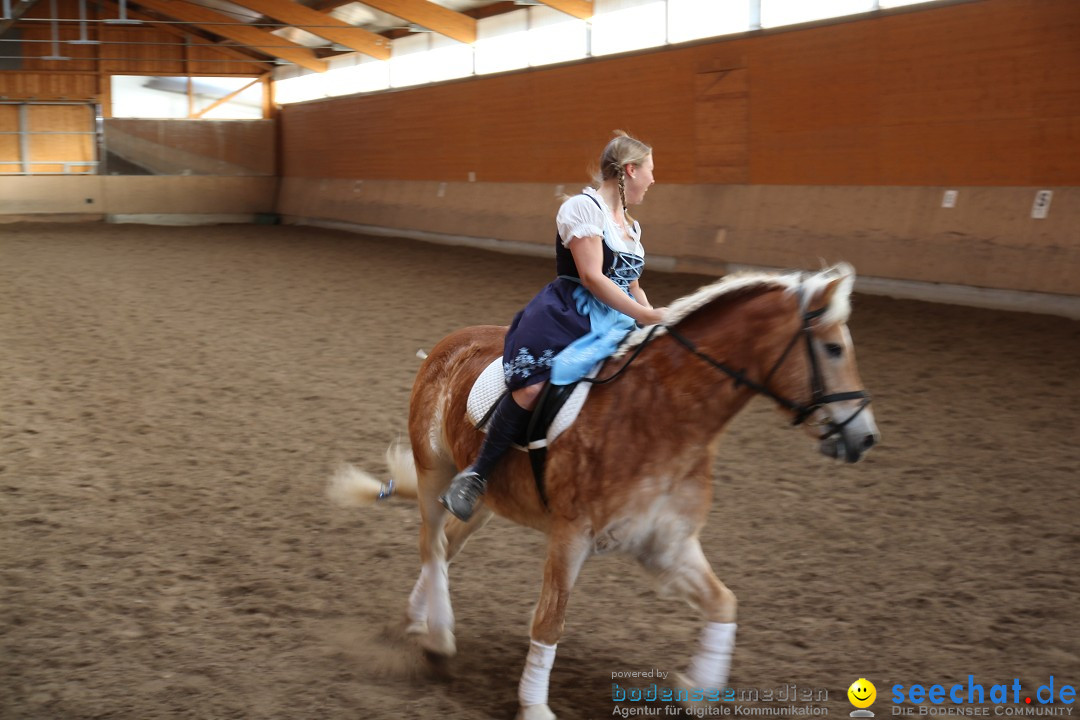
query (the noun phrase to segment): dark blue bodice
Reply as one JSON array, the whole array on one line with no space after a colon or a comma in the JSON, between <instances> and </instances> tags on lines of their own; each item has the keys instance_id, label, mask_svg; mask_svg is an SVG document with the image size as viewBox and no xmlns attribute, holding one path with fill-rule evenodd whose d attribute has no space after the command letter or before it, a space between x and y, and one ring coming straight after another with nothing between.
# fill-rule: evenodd
<instances>
[{"instance_id":1,"label":"dark blue bodice","mask_svg":"<svg viewBox=\"0 0 1080 720\"><path fill-rule=\"evenodd\" d=\"M606 241L602 242L604 274L611 279L624 290L628 292L629 285L641 276L644 264L644 258L633 253L616 251L611 249ZM571 251L564 244L561 237L556 232L556 265L557 275L562 278L580 280L580 275ZM595 198L585 195L591 200L599 206ZM606 220L605 224L610 225L610 221Z\"/></svg>"}]
</instances>

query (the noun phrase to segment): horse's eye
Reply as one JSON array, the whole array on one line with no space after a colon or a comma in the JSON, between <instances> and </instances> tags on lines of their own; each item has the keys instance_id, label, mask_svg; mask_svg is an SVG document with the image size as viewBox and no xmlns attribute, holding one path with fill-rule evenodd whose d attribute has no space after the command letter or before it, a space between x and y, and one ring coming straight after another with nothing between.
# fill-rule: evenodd
<instances>
[{"instance_id":1,"label":"horse's eye","mask_svg":"<svg viewBox=\"0 0 1080 720\"><path fill-rule=\"evenodd\" d=\"M843 349L842 345L834 343L826 343L824 346L826 352L830 358L840 358L843 354Z\"/></svg>"}]
</instances>

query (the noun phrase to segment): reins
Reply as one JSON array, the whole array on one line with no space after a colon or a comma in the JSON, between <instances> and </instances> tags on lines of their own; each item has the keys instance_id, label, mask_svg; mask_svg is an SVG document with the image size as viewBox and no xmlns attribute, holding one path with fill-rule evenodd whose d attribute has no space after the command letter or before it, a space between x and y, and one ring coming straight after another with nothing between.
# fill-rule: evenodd
<instances>
[{"instance_id":1,"label":"reins","mask_svg":"<svg viewBox=\"0 0 1080 720\"><path fill-rule=\"evenodd\" d=\"M622 367L610 376L602 379L592 378L583 378L581 382L586 382L592 384L606 384L618 378L641 353L645 348L653 340L656 333L659 329L666 326L658 324L652 327L645 338L622 366ZM672 328L667 328L670 333Z\"/></svg>"}]
</instances>

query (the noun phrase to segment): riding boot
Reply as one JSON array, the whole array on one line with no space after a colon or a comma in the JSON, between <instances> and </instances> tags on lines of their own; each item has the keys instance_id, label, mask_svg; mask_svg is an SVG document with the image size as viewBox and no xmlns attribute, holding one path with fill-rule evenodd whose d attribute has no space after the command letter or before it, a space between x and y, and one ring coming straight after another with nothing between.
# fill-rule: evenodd
<instances>
[{"instance_id":1,"label":"riding boot","mask_svg":"<svg viewBox=\"0 0 1080 720\"><path fill-rule=\"evenodd\" d=\"M474 462L467 468L455 476L449 488L439 499L440 503L461 521L468 521L486 488L487 480L498 461L513 442L523 434L532 413L517 404L508 392L500 401L489 422L486 437Z\"/></svg>"}]
</instances>

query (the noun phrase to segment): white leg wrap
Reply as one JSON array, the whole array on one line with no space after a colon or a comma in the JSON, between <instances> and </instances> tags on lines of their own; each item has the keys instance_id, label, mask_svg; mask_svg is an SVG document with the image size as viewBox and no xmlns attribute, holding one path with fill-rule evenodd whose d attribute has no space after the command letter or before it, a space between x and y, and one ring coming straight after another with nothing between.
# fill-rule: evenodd
<instances>
[{"instance_id":1,"label":"white leg wrap","mask_svg":"<svg viewBox=\"0 0 1080 720\"><path fill-rule=\"evenodd\" d=\"M708 688L723 688L727 683L736 630L736 623L726 623L708 622L701 635L701 648L692 660L686 675L695 687Z\"/></svg>"},{"instance_id":2,"label":"white leg wrap","mask_svg":"<svg viewBox=\"0 0 1080 720\"><path fill-rule=\"evenodd\" d=\"M427 592L429 569L429 565L423 565L419 577L409 597L408 606L408 619L414 623L426 623L427 619L427 606L428 601Z\"/></svg>"},{"instance_id":3,"label":"white leg wrap","mask_svg":"<svg viewBox=\"0 0 1080 720\"><path fill-rule=\"evenodd\" d=\"M451 631L454 629L454 617L450 599L448 584L448 566L446 562L440 562L432 561L424 566L422 572L428 592L427 597L428 624L430 629L445 628Z\"/></svg>"},{"instance_id":4,"label":"white leg wrap","mask_svg":"<svg viewBox=\"0 0 1080 720\"><path fill-rule=\"evenodd\" d=\"M533 705L547 705L548 696L549 676L554 663L557 645L547 645L531 639L525 667L519 685L519 702L522 707L527 707Z\"/></svg>"}]
</instances>

